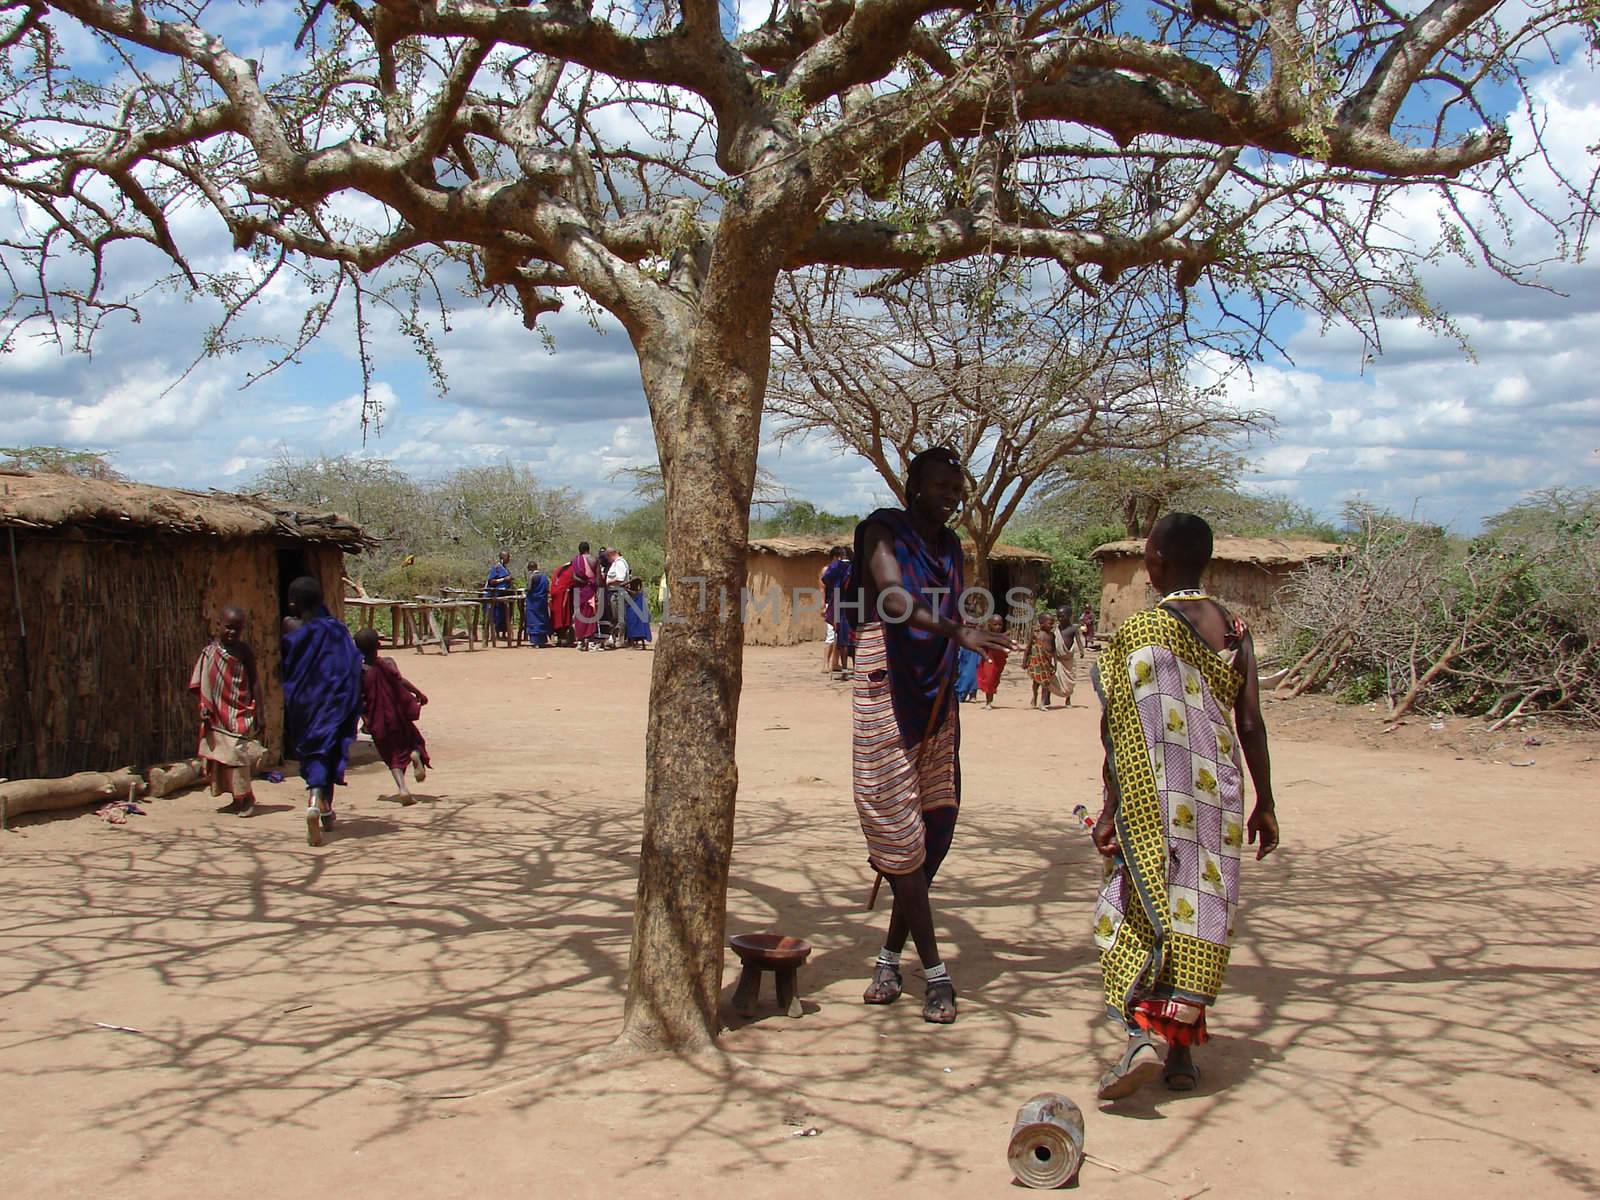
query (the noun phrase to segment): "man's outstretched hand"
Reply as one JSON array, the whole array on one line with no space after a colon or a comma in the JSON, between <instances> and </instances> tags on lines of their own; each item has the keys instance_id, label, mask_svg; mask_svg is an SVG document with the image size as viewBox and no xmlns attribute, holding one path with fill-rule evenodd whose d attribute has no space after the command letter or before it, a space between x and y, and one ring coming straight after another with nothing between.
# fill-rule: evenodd
<instances>
[{"instance_id":1,"label":"man's outstretched hand","mask_svg":"<svg viewBox=\"0 0 1600 1200\"><path fill-rule=\"evenodd\" d=\"M961 647L986 656L991 651L1004 651L1009 653L1018 651L1019 647L1004 634L970 626L963 626L956 633L953 640Z\"/></svg>"}]
</instances>

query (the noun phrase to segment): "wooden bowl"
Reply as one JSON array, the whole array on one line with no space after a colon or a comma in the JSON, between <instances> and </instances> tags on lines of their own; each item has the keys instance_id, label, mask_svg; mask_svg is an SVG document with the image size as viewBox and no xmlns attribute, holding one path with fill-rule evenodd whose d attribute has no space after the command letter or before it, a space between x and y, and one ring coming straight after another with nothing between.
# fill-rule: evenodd
<instances>
[{"instance_id":1,"label":"wooden bowl","mask_svg":"<svg viewBox=\"0 0 1600 1200\"><path fill-rule=\"evenodd\" d=\"M776 968L796 967L803 963L810 954L812 948L809 942L803 939L775 933L734 934L728 941L743 962L757 967Z\"/></svg>"}]
</instances>

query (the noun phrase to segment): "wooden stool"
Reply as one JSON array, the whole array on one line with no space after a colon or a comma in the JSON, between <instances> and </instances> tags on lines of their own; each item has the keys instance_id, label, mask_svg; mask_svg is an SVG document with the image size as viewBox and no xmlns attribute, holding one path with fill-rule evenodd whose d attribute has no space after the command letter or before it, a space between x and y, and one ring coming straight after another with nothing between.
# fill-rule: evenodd
<instances>
[{"instance_id":1,"label":"wooden stool","mask_svg":"<svg viewBox=\"0 0 1600 1200\"><path fill-rule=\"evenodd\" d=\"M811 953L810 943L802 939L774 933L737 934L730 938L730 945L740 958L742 965L741 975L732 1002L733 1011L741 1017L751 1017L757 1009L762 970L770 970L774 973L779 1007L792 1019L804 1015L798 992L797 971Z\"/></svg>"}]
</instances>

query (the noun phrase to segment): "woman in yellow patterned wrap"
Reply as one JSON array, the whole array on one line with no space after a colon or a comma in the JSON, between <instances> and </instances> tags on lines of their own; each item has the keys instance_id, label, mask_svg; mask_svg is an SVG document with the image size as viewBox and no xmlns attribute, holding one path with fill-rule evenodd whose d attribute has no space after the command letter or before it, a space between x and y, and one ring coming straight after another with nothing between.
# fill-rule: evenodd
<instances>
[{"instance_id":1,"label":"woman in yellow patterned wrap","mask_svg":"<svg viewBox=\"0 0 1600 1200\"><path fill-rule=\"evenodd\" d=\"M1198 587L1212 550L1212 530L1199 516L1173 513L1156 522L1144 558L1153 587L1164 596L1160 604L1123 622L1103 654L1093 676L1103 707L1105 805L1093 833L1096 847L1117 863L1099 897L1093 924L1101 956L1107 1011L1127 1033L1127 1044L1117 1063L1100 1080L1099 1098L1117 1099L1162 1076L1173 1091L1193 1090L1200 1078L1190 1048L1207 1040L1205 1012L1220 991L1234 934L1244 834L1262 859L1278 845L1266 734L1261 716L1254 649L1247 628ZM1256 807L1245 822L1241 754L1257 793ZM1156 1038L1170 1046L1163 1064Z\"/></svg>"}]
</instances>

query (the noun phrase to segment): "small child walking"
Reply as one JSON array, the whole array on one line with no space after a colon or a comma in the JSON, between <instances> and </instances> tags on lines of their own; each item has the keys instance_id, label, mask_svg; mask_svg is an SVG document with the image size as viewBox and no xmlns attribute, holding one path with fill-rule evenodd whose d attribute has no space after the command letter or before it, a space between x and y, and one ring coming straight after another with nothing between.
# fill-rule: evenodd
<instances>
[{"instance_id":1,"label":"small child walking","mask_svg":"<svg viewBox=\"0 0 1600 1200\"><path fill-rule=\"evenodd\" d=\"M962 647L958 650L956 692L958 702L964 703L975 699L978 692L978 673L983 657L979 652Z\"/></svg>"},{"instance_id":2,"label":"small child walking","mask_svg":"<svg viewBox=\"0 0 1600 1200\"><path fill-rule=\"evenodd\" d=\"M241 817L254 815L253 770L264 749L255 739L258 729L256 662L251 646L244 640L245 614L239 607L229 604L219 614L220 634L201 651L188 684L198 703L201 721L198 754L204 761L212 795L230 794L230 802L217 811Z\"/></svg>"},{"instance_id":3,"label":"small child walking","mask_svg":"<svg viewBox=\"0 0 1600 1200\"><path fill-rule=\"evenodd\" d=\"M414 769L416 780L422 783L431 764L425 741L415 723L429 699L402 675L393 659L378 656L379 636L373 628L363 628L354 637L364 661L362 680L363 706L363 726L372 736L380 756L389 768L398 788L401 805L409 806L415 802L409 790L406 773L408 768Z\"/></svg>"},{"instance_id":4,"label":"small child walking","mask_svg":"<svg viewBox=\"0 0 1600 1200\"><path fill-rule=\"evenodd\" d=\"M1008 660L1008 654L1005 650L989 649L984 660L979 666L977 672L977 687L985 696L984 709L993 708L993 702L1004 669ZM992 633L1004 634L1006 625L1003 618L996 614L988 619L987 626Z\"/></svg>"},{"instance_id":5,"label":"small child walking","mask_svg":"<svg viewBox=\"0 0 1600 1200\"><path fill-rule=\"evenodd\" d=\"M1038 619L1036 630L1029 642L1025 655L1023 666L1028 673L1032 682L1031 706L1041 710L1050 710L1051 689L1055 676L1054 619L1048 614L1041 614Z\"/></svg>"}]
</instances>

